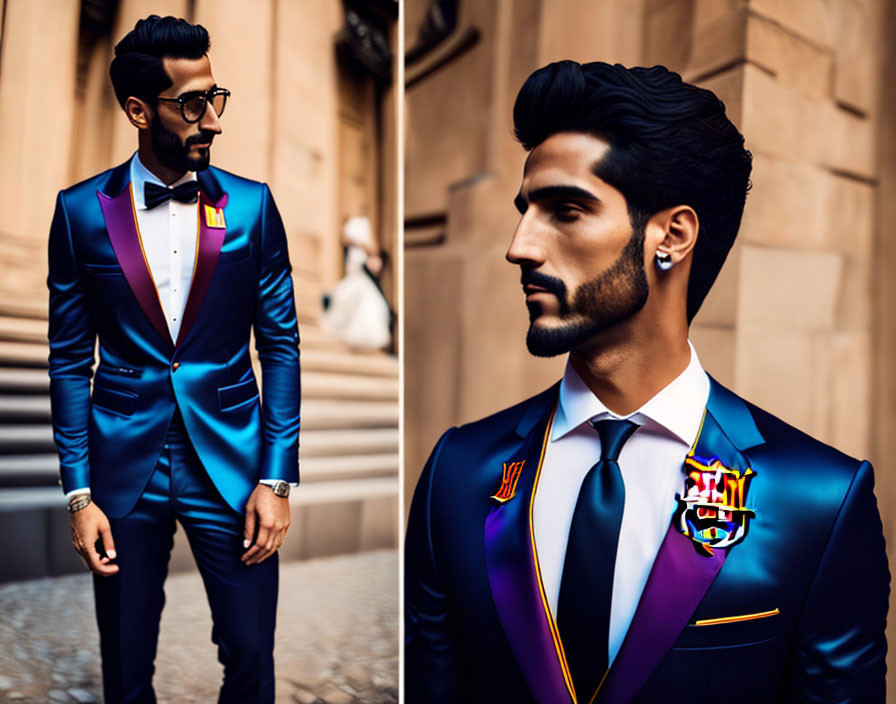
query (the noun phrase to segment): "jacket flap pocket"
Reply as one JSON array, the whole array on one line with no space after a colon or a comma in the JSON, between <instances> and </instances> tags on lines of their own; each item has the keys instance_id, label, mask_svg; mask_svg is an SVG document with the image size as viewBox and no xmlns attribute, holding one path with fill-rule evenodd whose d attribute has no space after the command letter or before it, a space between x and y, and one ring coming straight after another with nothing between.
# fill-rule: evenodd
<instances>
[{"instance_id":1,"label":"jacket flap pocket","mask_svg":"<svg viewBox=\"0 0 896 704\"><path fill-rule=\"evenodd\" d=\"M104 387L94 384L92 399L93 405L115 413L128 416L133 414L136 409L138 395L132 392Z\"/></svg>"},{"instance_id":2,"label":"jacket flap pocket","mask_svg":"<svg viewBox=\"0 0 896 704\"><path fill-rule=\"evenodd\" d=\"M221 410L226 410L232 408L255 398L259 396L254 377L242 382L228 386L220 387L218 390L219 406Z\"/></svg>"}]
</instances>

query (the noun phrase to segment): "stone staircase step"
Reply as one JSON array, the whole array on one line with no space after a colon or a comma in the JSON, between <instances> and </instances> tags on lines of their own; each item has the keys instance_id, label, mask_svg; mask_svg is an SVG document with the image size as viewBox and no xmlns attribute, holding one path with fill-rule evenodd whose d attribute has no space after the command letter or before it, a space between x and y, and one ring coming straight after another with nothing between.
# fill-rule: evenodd
<instances>
[{"instance_id":1,"label":"stone staircase step","mask_svg":"<svg viewBox=\"0 0 896 704\"><path fill-rule=\"evenodd\" d=\"M359 455L381 453L398 453L399 436L398 430L394 428L379 429L320 430L304 432L300 437L300 462L306 458L328 456Z\"/></svg>"},{"instance_id":2,"label":"stone staircase step","mask_svg":"<svg viewBox=\"0 0 896 704\"><path fill-rule=\"evenodd\" d=\"M0 295L0 316L6 316L15 318L32 319L40 319L47 320L48 316L48 299L45 297L41 299L30 300L22 299L13 295Z\"/></svg>"},{"instance_id":3,"label":"stone staircase step","mask_svg":"<svg viewBox=\"0 0 896 704\"><path fill-rule=\"evenodd\" d=\"M337 400L327 399L310 399L302 404L302 431L346 427L398 427L398 407L394 401ZM0 419L4 409L0 401Z\"/></svg>"},{"instance_id":4,"label":"stone staircase step","mask_svg":"<svg viewBox=\"0 0 896 704\"><path fill-rule=\"evenodd\" d=\"M59 468L58 455L55 452L29 455L0 455L0 487L33 487L56 486L58 491Z\"/></svg>"},{"instance_id":5,"label":"stone staircase step","mask_svg":"<svg viewBox=\"0 0 896 704\"><path fill-rule=\"evenodd\" d=\"M320 349L337 350L342 351L347 349L341 342L335 339L318 325L299 320L300 342L300 347L302 354L311 349Z\"/></svg>"},{"instance_id":6,"label":"stone staircase step","mask_svg":"<svg viewBox=\"0 0 896 704\"><path fill-rule=\"evenodd\" d=\"M0 395L0 423L9 422L15 423L32 422L49 423L51 419L50 402L48 396L36 395Z\"/></svg>"},{"instance_id":7,"label":"stone staircase step","mask_svg":"<svg viewBox=\"0 0 896 704\"><path fill-rule=\"evenodd\" d=\"M47 453L55 451L55 446L52 433L52 427L48 425L5 424L0 426L0 455Z\"/></svg>"},{"instance_id":8,"label":"stone staircase step","mask_svg":"<svg viewBox=\"0 0 896 704\"><path fill-rule=\"evenodd\" d=\"M48 487L6 488L0 490L0 512L11 511L18 511L43 508L58 509L65 512L66 499L64 494L58 486Z\"/></svg>"},{"instance_id":9,"label":"stone staircase step","mask_svg":"<svg viewBox=\"0 0 896 704\"><path fill-rule=\"evenodd\" d=\"M398 361L396 357L380 352L357 352L308 349L301 352L301 366L303 372L320 372L354 374L369 376L383 376L398 379ZM0 343L0 356L2 356L2 343Z\"/></svg>"},{"instance_id":10,"label":"stone staircase step","mask_svg":"<svg viewBox=\"0 0 896 704\"><path fill-rule=\"evenodd\" d=\"M290 495L290 504L295 505L313 505L326 503L350 501L358 501L366 499L398 497L398 483L395 478L384 477L359 480L339 480L315 483L294 492Z\"/></svg>"},{"instance_id":11,"label":"stone staircase step","mask_svg":"<svg viewBox=\"0 0 896 704\"><path fill-rule=\"evenodd\" d=\"M38 369L28 369L0 368L0 394L12 393L49 394L49 378L46 370Z\"/></svg>"},{"instance_id":12,"label":"stone staircase step","mask_svg":"<svg viewBox=\"0 0 896 704\"><path fill-rule=\"evenodd\" d=\"M383 400L397 401L399 392L397 379L381 377L361 377L356 375L319 372L308 372L302 374L302 395L303 401L313 399L350 399ZM0 388L2 388L2 376L0 376Z\"/></svg>"},{"instance_id":13,"label":"stone staircase step","mask_svg":"<svg viewBox=\"0 0 896 704\"><path fill-rule=\"evenodd\" d=\"M47 344L47 338L48 324L46 318L29 318L0 316L0 340L4 340Z\"/></svg>"},{"instance_id":14,"label":"stone staircase step","mask_svg":"<svg viewBox=\"0 0 896 704\"><path fill-rule=\"evenodd\" d=\"M49 350L46 342L41 343L0 340L0 364L7 366L23 366L47 369Z\"/></svg>"},{"instance_id":15,"label":"stone staircase step","mask_svg":"<svg viewBox=\"0 0 896 704\"><path fill-rule=\"evenodd\" d=\"M300 470L301 480L301 487L303 491L307 485L327 481L380 477L392 477L392 481L397 481L399 459L397 454L391 453L326 457L310 457L306 460L302 461Z\"/></svg>"}]
</instances>

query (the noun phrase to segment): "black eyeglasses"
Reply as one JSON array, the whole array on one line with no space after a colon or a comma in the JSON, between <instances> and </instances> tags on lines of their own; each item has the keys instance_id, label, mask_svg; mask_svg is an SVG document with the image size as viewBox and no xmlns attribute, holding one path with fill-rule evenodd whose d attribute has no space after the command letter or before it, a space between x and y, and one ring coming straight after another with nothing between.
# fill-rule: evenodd
<instances>
[{"instance_id":1,"label":"black eyeglasses","mask_svg":"<svg viewBox=\"0 0 896 704\"><path fill-rule=\"evenodd\" d=\"M156 97L156 101L178 103L184 120L189 123L195 123L202 119L205 113L207 105L211 103L216 113L219 117L223 114L230 92L229 90L213 86L208 92L195 91L186 93L176 98Z\"/></svg>"}]
</instances>

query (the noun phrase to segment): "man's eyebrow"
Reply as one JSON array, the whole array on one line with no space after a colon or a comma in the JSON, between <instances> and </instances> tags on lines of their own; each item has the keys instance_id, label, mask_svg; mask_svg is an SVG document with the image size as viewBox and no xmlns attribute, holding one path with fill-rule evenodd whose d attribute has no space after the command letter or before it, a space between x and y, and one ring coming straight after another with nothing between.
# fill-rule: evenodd
<instances>
[{"instance_id":1,"label":"man's eyebrow","mask_svg":"<svg viewBox=\"0 0 896 704\"><path fill-rule=\"evenodd\" d=\"M207 95L210 91L214 90L219 87L216 83L212 87L206 90L200 89L196 89L184 91L176 97L183 97L189 95L197 94Z\"/></svg>"},{"instance_id":2,"label":"man's eyebrow","mask_svg":"<svg viewBox=\"0 0 896 704\"><path fill-rule=\"evenodd\" d=\"M529 192L527 197L520 192L514 200L514 205L523 214L527 208L529 203L553 199L566 198L593 203L601 202L599 198L589 191L581 187L570 185L552 185L534 189Z\"/></svg>"}]
</instances>

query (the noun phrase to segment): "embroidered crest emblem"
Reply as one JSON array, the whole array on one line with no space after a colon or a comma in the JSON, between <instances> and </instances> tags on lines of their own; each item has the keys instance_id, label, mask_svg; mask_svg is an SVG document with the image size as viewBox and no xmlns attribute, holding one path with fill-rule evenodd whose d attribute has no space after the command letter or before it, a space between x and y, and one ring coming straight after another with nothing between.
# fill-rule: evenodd
<instances>
[{"instance_id":1,"label":"embroidered crest emblem","mask_svg":"<svg viewBox=\"0 0 896 704\"><path fill-rule=\"evenodd\" d=\"M714 548L728 548L744 539L748 531L750 519L755 518L755 511L746 508L746 499L750 484L756 473L748 467L744 472L724 466L718 458L707 461L690 454L685 461L686 476L683 495L675 495L679 505L674 519L677 530L693 541L698 553L711 556Z\"/></svg>"},{"instance_id":2,"label":"embroidered crest emblem","mask_svg":"<svg viewBox=\"0 0 896 704\"><path fill-rule=\"evenodd\" d=\"M210 205L204 205L205 220L207 227L214 228L224 228L226 227L223 208L216 208Z\"/></svg>"},{"instance_id":3,"label":"embroidered crest emblem","mask_svg":"<svg viewBox=\"0 0 896 704\"><path fill-rule=\"evenodd\" d=\"M497 492L493 495L489 497L499 503L504 503L509 500L515 495L517 484L523 468L525 464L525 460L520 461L509 462L503 462L502 482Z\"/></svg>"}]
</instances>

